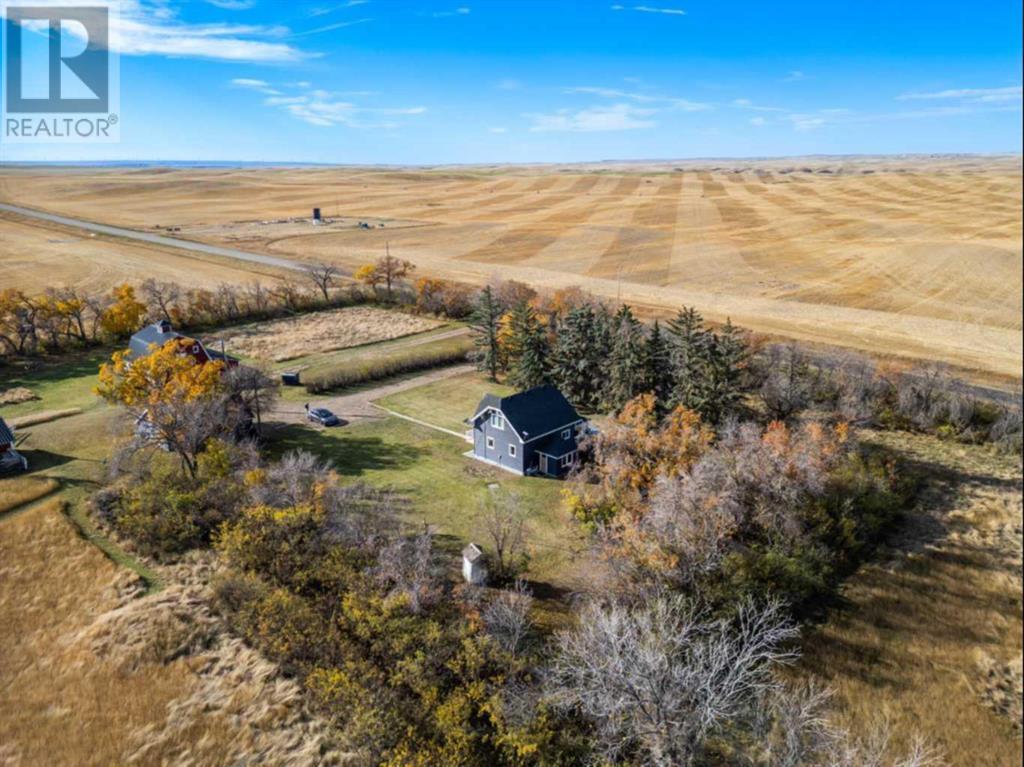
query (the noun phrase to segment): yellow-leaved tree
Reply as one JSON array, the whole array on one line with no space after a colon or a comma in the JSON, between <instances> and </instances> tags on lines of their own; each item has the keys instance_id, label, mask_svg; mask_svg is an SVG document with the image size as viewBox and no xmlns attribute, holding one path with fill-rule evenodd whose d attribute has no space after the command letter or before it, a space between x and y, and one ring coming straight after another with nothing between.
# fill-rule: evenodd
<instances>
[{"instance_id":1,"label":"yellow-leaved tree","mask_svg":"<svg viewBox=\"0 0 1024 767\"><path fill-rule=\"evenodd\" d=\"M100 322L100 326L104 333L115 338L121 338L126 337L138 329L146 315L147 309L145 304L136 298L134 287L128 284L113 287L112 292L113 303L103 312Z\"/></svg>"},{"instance_id":2,"label":"yellow-leaved tree","mask_svg":"<svg viewBox=\"0 0 1024 767\"><path fill-rule=\"evenodd\" d=\"M233 413L230 400L226 393L222 376L224 365L220 362L199 363L187 350L194 343L188 339L177 339L152 350L147 356L135 359L126 351L114 353L111 362L101 366L96 393L108 401L125 406L136 418L141 444L159 444L178 455L185 470L194 477L197 457L212 436L232 433L237 423L237 413Z\"/></svg>"}]
</instances>

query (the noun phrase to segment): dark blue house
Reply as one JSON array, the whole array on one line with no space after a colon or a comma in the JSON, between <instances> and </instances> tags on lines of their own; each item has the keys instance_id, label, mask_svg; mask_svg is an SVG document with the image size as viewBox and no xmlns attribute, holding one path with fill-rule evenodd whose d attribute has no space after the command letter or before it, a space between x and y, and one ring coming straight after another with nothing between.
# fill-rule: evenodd
<instances>
[{"instance_id":1,"label":"dark blue house","mask_svg":"<svg viewBox=\"0 0 1024 767\"><path fill-rule=\"evenodd\" d=\"M545 385L503 398L492 395L485 396L478 406L475 415L468 421L472 426L473 458L524 475L538 474L557 477L564 476L578 461L578 442L587 423L566 399L554 386Z\"/></svg>"}]
</instances>

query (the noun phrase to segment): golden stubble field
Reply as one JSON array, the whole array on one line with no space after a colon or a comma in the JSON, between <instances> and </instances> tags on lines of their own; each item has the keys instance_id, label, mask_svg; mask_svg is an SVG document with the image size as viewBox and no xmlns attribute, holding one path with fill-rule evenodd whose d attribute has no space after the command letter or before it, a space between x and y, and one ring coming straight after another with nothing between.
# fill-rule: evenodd
<instances>
[{"instance_id":1,"label":"golden stubble field","mask_svg":"<svg viewBox=\"0 0 1024 767\"><path fill-rule=\"evenodd\" d=\"M177 236L310 261L330 261L350 268L383 254L386 242L392 253L415 263L420 273L480 283L498 278L517 279L550 288L578 285L606 298L619 298L646 309L671 311L683 303L696 305L711 319L733 321L758 331L903 357L940 360L997 377L1019 379L1022 359L1022 204L1020 156L1009 157L805 158L788 160L413 169L322 168L262 169L59 169L9 168L0 170L0 200L132 228L180 227ZM23 252L42 260L49 251L69 254L66 267L51 263L51 275L74 280L93 258L73 243L8 241L6 232L0 252L0 284L32 280L32 268L8 264ZM316 205L337 222L317 228L303 220ZM154 254L164 271L189 268L168 255Z\"/></svg>"}]
</instances>

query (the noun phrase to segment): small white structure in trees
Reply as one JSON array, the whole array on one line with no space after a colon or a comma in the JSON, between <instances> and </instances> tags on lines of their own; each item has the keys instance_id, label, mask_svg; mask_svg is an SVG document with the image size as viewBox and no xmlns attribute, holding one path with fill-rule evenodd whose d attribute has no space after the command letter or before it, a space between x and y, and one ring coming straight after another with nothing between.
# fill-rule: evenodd
<instances>
[{"instance_id":1,"label":"small white structure in trees","mask_svg":"<svg viewBox=\"0 0 1024 767\"><path fill-rule=\"evenodd\" d=\"M476 544L471 542L462 551L463 562L462 569L464 579L469 583L475 585L484 585L487 577L487 572L483 550Z\"/></svg>"}]
</instances>

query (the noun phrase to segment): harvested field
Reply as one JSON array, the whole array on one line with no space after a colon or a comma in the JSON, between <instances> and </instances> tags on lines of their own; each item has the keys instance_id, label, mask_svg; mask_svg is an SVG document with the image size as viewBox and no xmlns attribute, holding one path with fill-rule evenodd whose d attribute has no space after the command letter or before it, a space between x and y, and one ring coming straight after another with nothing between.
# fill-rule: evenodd
<instances>
[{"instance_id":1,"label":"harvested field","mask_svg":"<svg viewBox=\"0 0 1024 767\"><path fill-rule=\"evenodd\" d=\"M267 322L253 323L204 336L204 341L214 347L222 340L230 353L273 362L281 362L312 354L342 349L389 340L416 333L424 332L442 326L442 322L428 318L370 307L348 307Z\"/></svg>"},{"instance_id":2,"label":"harvested field","mask_svg":"<svg viewBox=\"0 0 1024 767\"><path fill-rule=\"evenodd\" d=\"M994 379L1019 379L1022 360L1022 206L1020 157L950 157L775 160L407 170L338 168L274 169L6 169L0 173L0 198L13 203L150 231L173 225L185 237L303 261L329 261L350 269L382 253L387 242L395 254L416 264L420 273L481 284L502 276L549 288L578 285L606 298L620 298L651 312L673 311L682 303L697 305L712 320L726 319L763 332L890 355L952 363ZM341 224L318 227L297 224L316 204L337 215ZM45 257L45 249L31 252L25 265ZM368 229L344 223L359 220L374 222ZM8 271L16 284L30 273Z\"/></svg>"},{"instance_id":3,"label":"harvested field","mask_svg":"<svg viewBox=\"0 0 1024 767\"><path fill-rule=\"evenodd\" d=\"M99 235L93 236L83 231L0 212L0 288L19 288L35 294L53 286L72 285L85 291L107 292L111 285L121 282L140 282L148 278L172 281L191 288L214 287L221 283L246 284L258 280L268 285L276 282L278 274L268 266L257 271L253 265L241 265L224 259Z\"/></svg>"}]
</instances>

